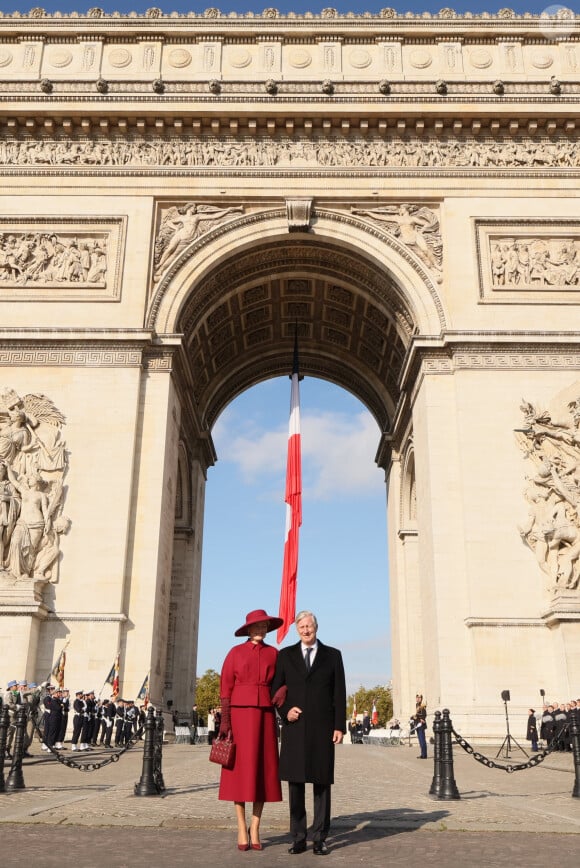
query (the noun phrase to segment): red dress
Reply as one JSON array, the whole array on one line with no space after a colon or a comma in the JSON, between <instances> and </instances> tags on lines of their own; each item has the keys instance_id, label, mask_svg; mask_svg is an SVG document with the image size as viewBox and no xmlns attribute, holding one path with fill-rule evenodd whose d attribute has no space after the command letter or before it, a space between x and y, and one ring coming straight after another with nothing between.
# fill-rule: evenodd
<instances>
[{"instance_id":1,"label":"red dress","mask_svg":"<svg viewBox=\"0 0 580 868\"><path fill-rule=\"evenodd\" d=\"M232 732L236 748L236 758L233 770L222 769L220 782L219 799L238 802L265 802L282 801L281 786L278 774L278 745L275 712L270 699L270 685L274 675L277 653L276 649L262 642L253 643L249 640L243 644L232 648L225 659L222 669L220 695L230 699Z\"/></svg>"}]
</instances>

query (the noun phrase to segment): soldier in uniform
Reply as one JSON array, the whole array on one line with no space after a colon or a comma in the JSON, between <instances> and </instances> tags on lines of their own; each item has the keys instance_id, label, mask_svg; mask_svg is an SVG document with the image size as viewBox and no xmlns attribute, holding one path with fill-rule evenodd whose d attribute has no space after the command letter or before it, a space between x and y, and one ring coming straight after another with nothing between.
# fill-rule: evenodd
<instances>
[{"instance_id":1,"label":"soldier in uniform","mask_svg":"<svg viewBox=\"0 0 580 868\"><path fill-rule=\"evenodd\" d=\"M12 755L12 746L15 734L16 718L16 714L20 705L20 695L18 689L17 681L13 680L7 683L7 689L4 695L3 701L3 705L9 709L9 727L6 744L6 754L10 759Z\"/></svg>"},{"instance_id":2,"label":"soldier in uniform","mask_svg":"<svg viewBox=\"0 0 580 868\"><path fill-rule=\"evenodd\" d=\"M86 704L83 691L80 690L75 692L75 698L73 702L73 731L71 741L71 748L73 751L80 750L84 750L84 745L82 741L80 746L77 746L80 738L85 724Z\"/></svg>"},{"instance_id":3,"label":"soldier in uniform","mask_svg":"<svg viewBox=\"0 0 580 868\"><path fill-rule=\"evenodd\" d=\"M129 742L133 735L137 730L138 726L139 712L133 700L128 700L125 711L125 715L124 738L125 744Z\"/></svg>"},{"instance_id":4,"label":"soldier in uniform","mask_svg":"<svg viewBox=\"0 0 580 868\"><path fill-rule=\"evenodd\" d=\"M24 754L25 758L31 756L29 749L33 740L35 729L39 724L39 710L41 699L41 688L33 682L28 685L28 689L23 698L27 706L27 721L25 735Z\"/></svg>"},{"instance_id":5,"label":"soldier in uniform","mask_svg":"<svg viewBox=\"0 0 580 868\"><path fill-rule=\"evenodd\" d=\"M45 701L47 713L44 735L44 739L43 750L49 750L56 747L62 723L63 710L62 705L62 691L59 689L53 689Z\"/></svg>"},{"instance_id":6,"label":"soldier in uniform","mask_svg":"<svg viewBox=\"0 0 580 868\"><path fill-rule=\"evenodd\" d=\"M70 707L70 690L62 687L61 696L62 718L57 741L54 747L60 750L64 749L63 744L65 738L68 722Z\"/></svg>"},{"instance_id":7,"label":"soldier in uniform","mask_svg":"<svg viewBox=\"0 0 580 868\"><path fill-rule=\"evenodd\" d=\"M118 699L117 702L115 720L115 747L122 746L124 742L125 706L125 701L122 699Z\"/></svg>"},{"instance_id":8,"label":"soldier in uniform","mask_svg":"<svg viewBox=\"0 0 580 868\"><path fill-rule=\"evenodd\" d=\"M111 748L111 741L116 711L116 707L112 699L108 699L104 703L102 714L102 721L104 725L104 740L101 736L101 742L106 748Z\"/></svg>"},{"instance_id":9,"label":"soldier in uniform","mask_svg":"<svg viewBox=\"0 0 580 868\"><path fill-rule=\"evenodd\" d=\"M96 745L96 740L98 724L97 719L97 699L96 701L94 690L90 690L85 693L86 704L87 722L86 733L83 740L87 747Z\"/></svg>"}]
</instances>

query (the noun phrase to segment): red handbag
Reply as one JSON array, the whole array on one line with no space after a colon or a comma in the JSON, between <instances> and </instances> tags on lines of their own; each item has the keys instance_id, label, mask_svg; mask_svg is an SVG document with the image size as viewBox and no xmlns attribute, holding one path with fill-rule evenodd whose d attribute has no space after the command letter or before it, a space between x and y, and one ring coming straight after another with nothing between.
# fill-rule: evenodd
<instances>
[{"instance_id":1,"label":"red handbag","mask_svg":"<svg viewBox=\"0 0 580 868\"><path fill-rule=\"evenodd\" d=\"M219 736L213 741L209 756L209 761L219 764L227 770L231 770L234 766L236 749L231 730L224 736Z\"/></svg>"}]
</instances>

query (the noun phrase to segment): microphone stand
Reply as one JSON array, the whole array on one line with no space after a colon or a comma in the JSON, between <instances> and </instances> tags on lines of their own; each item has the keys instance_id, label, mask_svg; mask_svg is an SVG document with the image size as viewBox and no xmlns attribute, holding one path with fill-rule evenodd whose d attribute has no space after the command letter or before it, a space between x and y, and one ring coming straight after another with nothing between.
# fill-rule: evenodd
<instances>
[{"instance_id":1,"label":"microphone stand","mask_svg":"<svg viewBox=\"0 0 580 868\"><path fill-rule=\"evenodd\" d=\"M512 748L512 743L527 757L529 757L528 753L524 750L514 737L512 737L510 733L507 702L505 699L504 701L506 724L506 729L507 733L505 738L496 755L497 759L502 752L505 759L509 759Z\"/></svg>"}]
</instances>

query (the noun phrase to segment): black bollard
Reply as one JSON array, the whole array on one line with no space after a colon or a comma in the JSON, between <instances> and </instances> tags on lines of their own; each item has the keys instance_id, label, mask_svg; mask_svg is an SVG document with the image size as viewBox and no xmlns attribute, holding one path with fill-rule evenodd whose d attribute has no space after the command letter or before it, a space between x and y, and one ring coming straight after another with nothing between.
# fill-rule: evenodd
<instances>
[{"instance_id":1,"label":"black bollard","mask_svg":"<svg viewBox=\"0 0 580 868\"><path fill-rule=\"evenodd\" d=\"M440 726L441 730L441 786L437 798L441 800L457 800L461 799L454 777L452 739L452 723L450 719L450 713L449 709L444 709L442 713L442 718Z\"/></svg>"},{"instance_id":2,"label":"black bollard","mask_svg":"<svg viewBox=\"0 0 580 868\"><path fill-rule=\"evenodd\" d=\"M8 706L4 706L0 713L0 793L4 793L6 790L4 773L5 755L10 719Z\"/></svg>"},{"instance_id":3,"label":"black bollard","mask_svg":"<svg viewBox=\"0 0 580 868\"><path fill-rule=\"evenodd\" d=\"M433 728L434 742L434 773L432 782L428 793L438 797L441 791L442 782L441 759L441 741L442 737L441 728L441 711L435 711L434 716Z\"/></svg>"},{"instance_id":4,"label":"black bollard","mask_svg":"<svg viewBox=\"0 0 580 868\"><path fill-rule=\"evenodd\" d=\"M577 708L571 712L570 719L570 733L575 773L575 781L572 793L572 797L580 798L580 710Z\"/></svg>"},{"instance_id":5,"label":"black bollard","mask_svg":"<svg viewBox=\"0 0 580 868\"><path fill-rule=\"evenodd\" d=\"M162 759L164 728L164 723L163 714L159 712L156 719L156 733L155 750L154 773L155 782L159 792L165 791L165 787L162 770Z\"/></svg>"},{"instance_id":6,"label":"black bollard","mask_svg":"<svg viewBox=\"0 0 580 868\"><path fill-rule=\"evenodd\" d=\"M24 751L27 716L27 712L25 707L21 706L16 713L16 721L12 765L6 783L6 790L11 791L16 790L25 789L25 785L22 768L22 762Z\"/></svg>"},{"instance_id":7,"label":"black bollard","mask_svg":"<svg viewBox=\"0 0 580 868\"><path fill-rule=\"evenodd\" d=\"M137 796L145 796L158 795L159 791L156 785L154 777L155 744L156 736L156 723L154 715L154 709L150 707L147 713L147 717L144 725L145 735L144 741L142 773L139 783L135 784L134 793Z\"/></svg>"}]
</instances>

